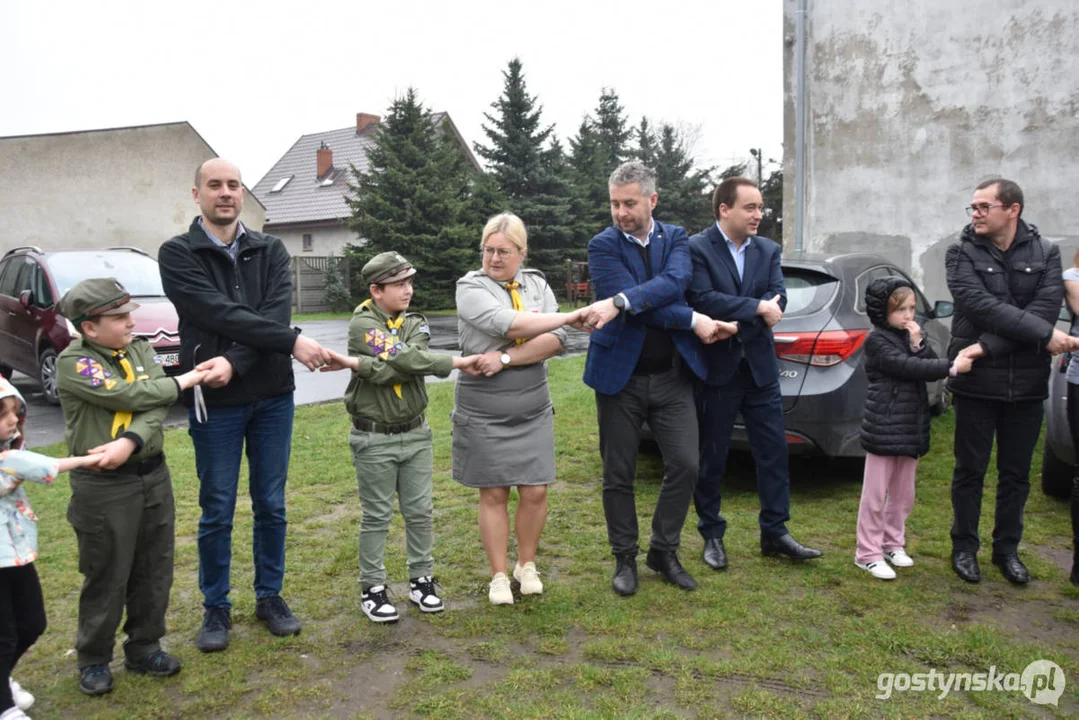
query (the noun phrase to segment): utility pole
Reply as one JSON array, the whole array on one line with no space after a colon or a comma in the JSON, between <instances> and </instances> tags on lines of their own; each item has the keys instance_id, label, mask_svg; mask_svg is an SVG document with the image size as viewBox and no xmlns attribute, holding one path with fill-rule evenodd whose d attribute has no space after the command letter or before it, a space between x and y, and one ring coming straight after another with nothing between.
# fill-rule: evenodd
<instances>
[{"instance_id":1,"label":"utility pole","mask_svg":"<svg viewBox=\"0 0 1079 720\"><path fill-rule=\"evenodd\" d=\"M762 161L763 163L762 150L759 148L751 148L749 152L757 160L758 172L758 187L763 186L763 172Z\"/></svg>"}]
</instances>

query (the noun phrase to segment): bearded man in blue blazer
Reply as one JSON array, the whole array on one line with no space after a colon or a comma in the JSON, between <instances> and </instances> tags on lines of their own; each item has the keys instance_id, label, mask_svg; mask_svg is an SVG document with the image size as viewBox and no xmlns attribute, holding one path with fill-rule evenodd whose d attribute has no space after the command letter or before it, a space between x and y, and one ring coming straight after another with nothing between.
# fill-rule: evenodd
<instances>
[{"instance_id":1,"label":"bearded man in blue blazer","mask_svg":"<svg viewBox=\"0 0 1079 720\"><path fill-rule=\"evenodd\" d=\"M588 309L584 321L593 328L583 379L596 393L600 449L603 462L603 502L610 545L617 561L612 586L619 595L632 595L637 589L638 524L633 490L642 424L647 421L663 454L665 474L654 514L646 565L683 590L695 590L696 582L680 564L676 552L698 473L697 430L690 373L704 378L705 369L700 350L701 342L712 342L738 331L733 324L715 321L690 309L684 297L692 272L684 228L653 221L652 214L658 199L653 172L637 161L620 165L608 179L613 225L594 237L588 245L589 270L598 302Z\"/></svg>"},{"instance_id":2,"label":"bearded man in blue blazer","mask_svg":"<svg viewBox=\"0 0 1079 720\"><path fill-rule=\"evenodd\" d=\"M759 516L761 554L803 560L819 557L822 552L798 544L786 529L790 504L788 456L772 327L781 319L787 303L780 261L781 247L772 240L755 235L763 214L763 199L755 183L745 178L730 178L719 184L712 199L716 223L689 240L693 274L687 298L697 312L716 318L738 321L738 335L702 349L708 372L694 385L700 437L699 476L694 496L699 531L704 540L703 561L715 570L726 569L728 560L723 540L727 524L721 513L721 488L731 436L737 414L743 417L756 470L761 509Z\"/></svg>"}]
</instances>

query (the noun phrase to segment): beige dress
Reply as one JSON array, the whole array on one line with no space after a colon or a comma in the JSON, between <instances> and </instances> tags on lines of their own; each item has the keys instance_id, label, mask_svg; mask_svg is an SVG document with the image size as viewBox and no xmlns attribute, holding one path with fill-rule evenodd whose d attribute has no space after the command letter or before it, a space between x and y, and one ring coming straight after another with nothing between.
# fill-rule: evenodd
<instances>
[{"instance_id":1,"label":"beige dress","mask_svg":"<svg viewBox=\"0 0 1079 720\"><path fill-rule=\"evenodd\" d=\"M496 487L549 484L555 481L554 410L548 391L546 365L541 362L528 366L507 368L491 377L460 375L456 384L452 439L452 470L454 479L469 487ZM503 284L489 278L481 271L473 271L458 280L456 293L459 339L462 355L509 349L516 343L505 336L515 316L510 293ZM536 270L520 269L515 278L526 312L558 312L557 301L543 274ZM566 337L564 328L553 332L564 344Z\"/></svg>"}]
</instances>

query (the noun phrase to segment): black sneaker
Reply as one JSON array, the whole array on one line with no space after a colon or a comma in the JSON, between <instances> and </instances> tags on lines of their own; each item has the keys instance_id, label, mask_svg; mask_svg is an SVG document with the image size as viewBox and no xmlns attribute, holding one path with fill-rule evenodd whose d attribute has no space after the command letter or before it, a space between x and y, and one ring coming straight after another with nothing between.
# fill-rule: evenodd
<instances>
[{"instance_id":1,"label":"black sneaker","mask_svg":"<svg viewBox=\"0 0 1079 720\"><path fill-rule=\"evenodd\" d=\"M410 589L409 598L414 603L425 613L436 613L444 610L444 603L438 596L436 592L437 581L431 576L424 576L410 580Z\"/></svg>"},{"instance_id":2,"label":"black sneaker","mask_svg":"<svg viewBox=\"0 0 1079 720\"><path fill-rule=\"evenodd\" d=\"M399 618L398 612L394 605L389 602L386 585L376 585L364 591L361 600L361 607L365 615L374 622L379 623L397 622Z\"/></svg>"},{"instance_id":3,"label":"black sneaker","mask_svg":"<svg viewBox=\"0 0 1079 720\"><path fill-rule=\"evenodd\" d=\"M146 674L157 677L167 677L172 676L180 672L182 665L180 661L163 650L159 650L137 660L126 659L124 665L128 671Z\"/></svg>"},{"instance_id":4,"label":"black sneaker","mask_svg":"<svg viewBox=\"0 0 1079 720\"><path fill-rule=\"evenodd\" d=\"M79 687L82 692L88 695L94 696L106 694L113 689L113 679L110 671L108 665L89 665L80 669L80 678Z\"/></svg>"},{"instance_id":5,"label":"black sneaker","mask_svg":"<svg viewBox=\"0 0 1079 720\"><path fill-rule=\"evenodd\" d=\"M256 617L265 623L272 634L276 636L289 636L298 635L301 630L301 624L293 614L286 602L278 595L273 595L256 601Z\"/></svg>"},{"instance_id":6,"label":"black sneaker","mask_svg":"<svg viewBox=\"0 0 1079 720\"><path fill-rule=\"evenodd\" d=\"M205 610L203 623L197 638L196 645L201 652L213 652L227 649L229 642L229 630L231 626L230 612L228 608L222 607L212 607Z\"/></svg>"}]
</instances>

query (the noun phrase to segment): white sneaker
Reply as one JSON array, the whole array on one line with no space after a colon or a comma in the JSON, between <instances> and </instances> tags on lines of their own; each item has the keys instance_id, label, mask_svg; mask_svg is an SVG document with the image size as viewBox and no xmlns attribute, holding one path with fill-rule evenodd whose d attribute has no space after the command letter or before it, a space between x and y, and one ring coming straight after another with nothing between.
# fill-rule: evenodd
<instances>
[{"instance_id":1,"label":"white sneaker","mask_svg":"<svg viewBox=\"0 0 1079 720\"><path fill-rule=\"evenodd\" d=\"M20 684L12 678L9 678L9 685L14 704L19 710L24 711L28 710L35 702L35 697L30 693L22 688Z\"/></svg>"},{"instance_id":2,"label":"white sneaker","mask_svg":"<svg viewBox=\"0 0 1079 720\"><path fill-rule=\"evenodd\" d=\"M902 549L892 551L885 551L884 556L886 560L896 567L910 567L914 565L914 560Z\"/></svg>"},{"instance_id":3,"label":"white sneaker","mask_svg":"<svg viewBox=\"0 0 1079 720\"><path fill-rule=\"evenodd\" d=\"M418 606L424 613L436 613L444 610L444 604L437 594L437 581L431 576L424 576L410 580L410 600Z\"/></svg>"},{"instance_id":4,"label":"white sneaker","mask_svg":"<svg viewBox=\"0 0 1079 720\"><path fill-rule=\"evenodd\" d=\"M489 599L492 604L499 605L504 605L513 604L514 602L509 580L505 573L499 572L494 575L489 585Z\"/></svg>"},{"instance_id":5,"label":"white sneaker","mask_svg":"<svg viewBox=\"0 0 1079 720\"><path fill-rule=\"evenodd\" d=\"M30 720L28 716L17 706L15 706L7 710L0 714L0 720Z\"/></svg>"},{"instance_id":6,"label":"white sneaker","mask_svg":"<svg viewBox=\"0 0 1079 720\"><path fill-rule=\"evenodd\" d=\"M866 570L876 578L884 580L891 580L896 578L897 576L894 570L886 564L883 560L870 563L861 563L856 560L855 565L860 568Z\"/></svg>"},{"instance_id":7,"label":"white sneaker","mask_svg":"<svg viewBox=\"0 0 1079 720\"><path fill-rule=\"evenodd\" d=\"M514 578L520 583L521 595L542 594L543 590L543 585L536 568L535 563L530 561L525 563L523 566L518 563L515 568L513 574Z\"/></svg>"},{"instance_id":8,"label":"white sneaker","mask_svg":"<svg viewBox=\"0 0 1079 720\"><path fill-rule=\"evenodd\" d=\"M370 588L361 595L361 609L370 620L377 623L385 623L396 622L399 618L398 612L394 605L388 601L387 588L383 585L378 585Z\"/></svg>"}]
</instances>

